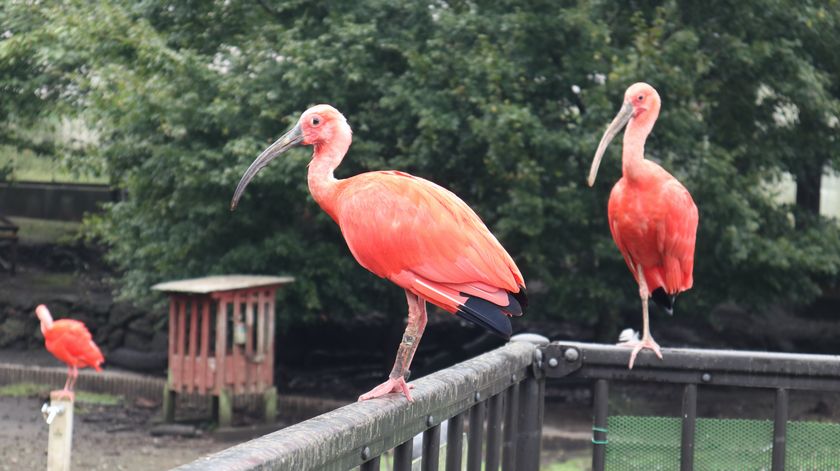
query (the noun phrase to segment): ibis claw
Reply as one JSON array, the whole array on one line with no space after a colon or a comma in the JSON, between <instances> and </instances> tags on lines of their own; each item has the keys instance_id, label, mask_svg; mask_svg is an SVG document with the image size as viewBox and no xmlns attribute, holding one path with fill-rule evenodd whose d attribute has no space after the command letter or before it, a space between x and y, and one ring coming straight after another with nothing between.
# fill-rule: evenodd
<instances>
[{"instance_id":1,"label":"ibis claw","mask_svg":"<svg viewBox=\"0 0 840 471\"><path fill-rule=\"evenodd\" d=\"M66 399L72 401L74 400L75 396L73 391L68 389L64 389L60 390L57 390L52 393L54 393L56 398L61 399Z\"/></svg>"},{"instance_id":2,"label":"ibis claw","mask_svg":"<svg viewBox=\"0 0 840 471\"><path fill-rule=\"evenodd\" d=\"M408 401L412 402L413 400L409 391L414 388L414 385L406 383L404 377L400 377L395 379L389 379L383 383L377 386L370 391L360 396L358 400L359 402L380 397L392 393L403 393Z\"/></svg>"},{"instance_id":3,"label":"ibis claw","mask_svg":"<svg viewBox=\"0 0 840 471\"><path fill-rule=\"evenodd\" d=\"M628 368L632 370L636 357L641 350L646 349L653 351L656 356L661 360L663 357L659 345L654 341L652 337L648 336L640 340L633 340L616 344L619 346L632 348Z\"/></svg>"}]
</instances>

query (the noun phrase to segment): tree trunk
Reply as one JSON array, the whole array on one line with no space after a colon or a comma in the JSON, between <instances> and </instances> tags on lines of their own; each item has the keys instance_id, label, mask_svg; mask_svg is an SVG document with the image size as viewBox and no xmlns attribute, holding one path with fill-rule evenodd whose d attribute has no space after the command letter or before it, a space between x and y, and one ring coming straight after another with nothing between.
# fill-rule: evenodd
<instances>
[{"instance_id":1,"label":"tree trunk","mask_svg":"<svg viewBox=\"0 0 840 471\"><path fill-rule=\"evenodd\" d=\"M796 176L796 205L800 213L807 216L803 218L797 218L796 227L803 227L803 224L808 224L804 221L815 219L819 217L821 181L823 173L824 162L820 161L801 169Z\"/></svg>"}]
</instances>

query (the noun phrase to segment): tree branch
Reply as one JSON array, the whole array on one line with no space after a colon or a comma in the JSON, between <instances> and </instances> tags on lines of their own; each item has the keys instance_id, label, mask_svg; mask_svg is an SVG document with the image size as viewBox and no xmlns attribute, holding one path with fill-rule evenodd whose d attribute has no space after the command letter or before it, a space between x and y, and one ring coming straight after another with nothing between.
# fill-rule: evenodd
<instances>
[{"instance_id":1,"label":"tree branch","mask_svg":"<svg viewBox=\"0 0 840 471\"><path fill-rule=\"evenodd\" d=\"M282 19L282 15L277 11L270 7L265 1L266 0L257 0L257 3L267 12L271 15L275 17L275 18Z\"/></svg>"}]
</instances>

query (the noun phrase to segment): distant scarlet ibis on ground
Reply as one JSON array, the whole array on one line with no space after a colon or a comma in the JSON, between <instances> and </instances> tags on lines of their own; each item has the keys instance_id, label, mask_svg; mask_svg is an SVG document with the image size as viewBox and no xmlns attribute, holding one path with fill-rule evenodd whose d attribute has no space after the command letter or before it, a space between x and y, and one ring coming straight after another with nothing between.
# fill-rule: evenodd
<instances>
[{"instance_id":1,"label":"distant scarlet ibis on ground","mask_svg":"<svg viewBox=\"0 0 840 471\"><path fill-rule=\"evenodd\" d=\"M352 254L361 265L380 277L387 278L405 290L408 304L408 324L399 347L395 363L388 380L358 399L365 400L400 391L411 401L411 395L405 378L426 324L426 301L507 338L513 333L509 317L522 315L527 302L523 277L512 259L472 209L453 193L429 181L398 171L370 172L339 180L332 175L351 145L351 130L343 115L329 105L317 105L304 112L294 127L264 151L247 169L237 187L230 208L235 209L244 190L253 177L275 157L297 145L313 145L314 153L308 172L308 185L313 198L339 226Z\"/></svg>"},{"instance_id":2,"label":"distant scarlet ibis on ground","mask_svg":"<svg viewBox=\"0 0 840 471\"><path fill-rule=\"evenodd\" d=\"M65 396L73 398L73 390L78 374L78 368L91 367L101 372L100 364L104 361L103 356L96 344L92 340L90 332L82 322L70 319L61 319L54 322L48 308L42 304L36 307L36 314L39 319L47 350L60 360L68 365L68 377L62 392Z\"/></svg>"},{"instance_id":3,"label":"distant scarlet ibis on ground","mask_svg":"<svg viewBox=\"0 0 840 471\"><path fill-rule=\"evenodd\" d=\"M659 347L650 334L648 314L648 301L650 297L672 315L675 295L692 287L696 232L698 224L698 211L687 189L675 178L657 164L644 158L644 144L654 125L660 110L660 97L653 87L645 83L635 83L626 90L623 106L602 137L594 158L588 180L589 187L593 185L603 155L608 145L618 132L627 124L623 142L622 165L623 175L613 188L608 202L608 221L613 238L638 284L643 313L643 335L641 340L632 340L619 344L633 348L628 367L632 369L637 354L644 348L652 350L662 359Z\"/></svg>"}]
</instances>

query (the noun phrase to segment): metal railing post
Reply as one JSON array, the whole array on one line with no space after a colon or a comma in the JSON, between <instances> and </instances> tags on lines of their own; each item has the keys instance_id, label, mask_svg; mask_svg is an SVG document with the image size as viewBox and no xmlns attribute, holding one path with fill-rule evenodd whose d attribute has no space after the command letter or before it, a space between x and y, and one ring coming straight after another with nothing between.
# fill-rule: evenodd
<instances>
[{"instance_id":1,"label":"metal railing post","mask_svg":"<svg viewBox=\"0 0 840 471\"><path fill-rule=\"evenodd\" d=\"M413 440L409 440L397 446L394 450L394 471L410 471L412 467L412 462Z\"/></svg>"},{"instance_id":2,"label":"metal railing post","mask_svg":"<svg viewBox=\"0 0 840 471\"><path fill-rule=\"evenodd\" d=\"M498 471L500 462L501 448L502 420L502 401L503 397L501 393L489 398L489 409L487 423L487 439L485 465L485 471Z\"/></svg>"},{"instance_id":3,"label":"metal railing post","mask_svg":"<svg viewBox=\"0 0 840 471\"><path fill-rule=\"evenodd\" d=\"M594 411L593 440L593 458L592 471L604 471L605 465L607 438L608 397L608 381L603 379L599 379L595 381L594 390Z\"/></svg>"},{"instance_id":4,"label":"metal railing post","mask_svg":"<svg viewBox=\"0 0 840 471\"><path fill-rule=\"evenodd\" d=\"M482 467L482 457L484 430L484 424L486 409L486 402L482 401L477 403L470 409L469 416L468 450L467 455L467 471L481 471Z\"/></svg>"},{"instance_id":5,"label":"metal railing post","mask_svg":"<svg viewBox=\"0 0 840 471\"><path fill-rule=\"evenodd\" d=\"M381 456L377 456L364 463L360 467L360 471L380 471L381 464Z\"/></svg>"},{"instance_id":6,"label":"metal railing post","mask_svg":"<svg viewBox=\"0 0 840 471\"><path fill-rule=\"evenodd\" d=\"M462 461L463 437L463 427L465 412L462 412L449 420L447 433L446 466L446 471L461 471Z\"/></svg>"},{"instance_id":7,"label":"metal railing post","mask_svg":"<svg viewBox=\"0 0 840 471\"><path fill-rule=\"evenodd\" d=\"M518 465L514 468L518 471L539 471L541 439L541 430L542 418L540 414L542 409L540 405L544 396L544 380L529 375L521 384L518 429L516 461Z\"/></svg>"},{"instance_id":8,"label":"metal railing post","mask_svg":"<svg viewBox=\"0 0 840 471\"><path fill-rule=\"evenodd\" d=\"M423 433L421 471L437 471L439 467L440 439L440 425L434 425Z\"/></svg>"},{"instance_id":9,"label":"metal railing post","mask_svg":"<svg viewBox=\"0 0 840 471\"><path fill-rule=\"evenodd\" d=\"M779 387L776 391L774 426L774 436L772 452L772 471L784 471L785 467L786 451L786 427L788 419L788 390Z\"/></svg>"},{"instance_id":10,"label":"metal railing post","mask_svg":"<svg viewBox=\"0 0 840 471\"><path fill-rule=\"evenodd\" d=\"M518 419L519 393L520 385L512 378L513 384L509 387L505 393L505 412L503 436L502 471L515 471L517 462L516 460L518 427Z\"/></svg>"},{"instance_id":11,"label":"metal railing post","mask_svg":"<svg viewBox=\"0 0 840 471\"><path fill-rule=\"evenodd\" d=\"M697 401L697 384L690 383L685 385L683 396L682 409L682 425L681 446L680 471L693 471L694 467L694 455Z\"/></svg>"}]
</instances>

